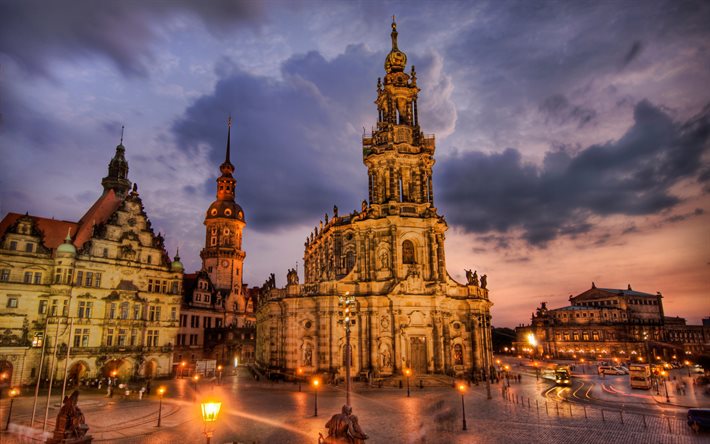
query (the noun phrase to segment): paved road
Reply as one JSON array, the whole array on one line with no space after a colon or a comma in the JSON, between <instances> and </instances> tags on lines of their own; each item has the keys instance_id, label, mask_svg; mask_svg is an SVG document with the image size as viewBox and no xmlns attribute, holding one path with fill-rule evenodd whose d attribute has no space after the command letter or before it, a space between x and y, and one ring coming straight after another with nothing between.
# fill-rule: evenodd
<instances>
[{"instance_id":1,"label":"paved road","mask_svg":"<svg viewBox=\"0 0 710 444\"><path fill-rule=\"evenodd\" d=\"M526 376L521 384L513 384L507 397L503 398L500 384L493 384L493 399L487 400L484 385L472 386L464 396L468 431L462 431L461 396L449 387L412 388L412 397L406 398L406 390L395 388L372 389L357 385L352 398L353 409L366 433L370 435L369 443L506 443L510 442L543 443L575 443L622 442L684 443L707 442L710 435L693 435L683 421L667 415L647 416L626 414L621 418L609 412L603 417L596 408L589 408L585 418L581 407L565 401L543 403L547 383L535 380L534 376ZM153 397L139 401L104 397L99 393L83 393L79 401L97 443L185 443L204 442L197 399L210 395L222 399L224 403L212 443L315 443L319 432L325 433L324 424L331 415L338 412L344 400L343 387L324 387L318 395L318 417L314 416L314 394L310 386L299 393L296 385L253 381L246 370L240 368L236 376L225 377L222 386L202 381L196 394L193 384L186 380L166 381L168 392L163 403L162 428L156 428L158 401ZM32 398L21 398L16 401L10 432L1 435L1 443L39 442L40 438L28 426ZM50 419L58 410L52 405ZM7 414L4 400L2 418ZM48 429L54 425L51 418Z\"/></svg>"}]
</instances>

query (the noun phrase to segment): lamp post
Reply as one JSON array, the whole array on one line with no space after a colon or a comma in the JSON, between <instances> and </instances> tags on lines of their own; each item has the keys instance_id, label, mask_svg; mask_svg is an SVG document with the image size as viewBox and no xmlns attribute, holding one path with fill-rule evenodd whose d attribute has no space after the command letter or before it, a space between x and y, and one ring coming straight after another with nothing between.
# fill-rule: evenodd
<instances>
[{"instance_id":1,"label":"lamp post","mask_svg":"<svg viewBox=\"0 0 710 444\"><path fill-rule=\"evenodd\" d=\"M407 397L410 397L410 382L411 370L407 368L407 369L404 370L404 373L406 377L407 391Z\"/></svg>"},{"instance_id":2,"label":"lamp post","mask_svg":"<svg viewBox=\"0 0 710 444\"><path fill-rule=\"evenodd\" d=\"M161 427L162 407L162 402L163 396L166 390L165 386L160 386L157 391L159 396L159 409L158 416L157 427Z\"/></svg>"},{"instance_id":3,"label":"lamp post","mask_svg":"<svg viewBox=\"0 0 710 444\"><path fill-rule=\"evenodd\" d=\"M4 429L6 432L9 428L9 425L11 420L12 410L13 406L14 398L19 395L20 392L18 388L13 388L9 390L8 394L10 398L10 403L8 411L8 415L6 423Z\"/></svg>"},{"instance_id":4,"label":"lamp post","mask_svg":"<svg viewBox=\"0 0 710 444\"><path fill-rule=\"evenodd\" d=\"M318 417L318 396L317 398L318 391L318 387L320 383L320 381L317 377L312 380L312 384L314 388L314 416Z\"/></svg>"},{"instance_id":5,"label":"lamp post","mask_svg":"<svg viewBox=\"0 0 710 444\"><path fill-rule=\"evenodd\" d=\"M684 363L686 367L688 375L689 378L691 375L690 370L690 366L691 362L687 360L685 360Z\"/></svg>"},{"instance_id":6,"label":"lamp post","mask_svg":"<svg viewBox=\"0 0 710 444\"><path fill-rule=\"evenodd\" d=\"M666 398L666 402L669 403L670 403L670 401L665 375L666 377L667 373L666 371L662 371L661 374L663 378L663 381Z\"/></svg>"},{"instance_id":7,"label":"lamp post","mask_svg":"<svg viewBox=\"0 0 710 444\"><path fill-rule=\"evenodd\" d=\"M199 378L200 380L199 374L194 374L192 378L194 391L195 393L195 398L197 398L198 384Z\"/></svg>"},{"instance_id":8,"label":"lamp post","mask_svg":"<svg viewBox=\"0 0 710 444\"><path fill-rule=\"evenodd\" d=\"M465 411L464 397L465 391L466 389L465 384L459 383L457 387L461 395L462 413L462 430L465 431L467 430L466 416Z\"/></svg>"},{"instance_id":9,"label":"lamp post","mask_svg":"<svg viewBox=\"0 0 710 444\"><path fill-rule=\"evenodd\" d=\"M218 365L217 367L218 373L218 385L221 385L221 383L223 367L222 365Z\"/></svg>"},{"instance_id":10,"label":"lamp post","mask_svg":"<svg viewBox=\"0 0 710 444\"><path fill-rule=\"evenodd\" d=\"M184 373L186 365L186 362L184 361L183 360L180 364L180 378L182 378L184 377Z\"/></svg>"},{"instance_id":11,"label":"lamp post","mask_svg":"<svg viewBox=\"0 0 710 444\"><path fill-rule=\"evenodd\" d=\"M296 376L298 384L298 390L300 393L302 389L301 386L301 380L303 372L303 369L299 367L297 370L297 376Z\"/></svg>"},{"instance_id":12,"label":"lamp post","mask_svg":"<svg viewBox=\"0 0 710 444\"><path fill-rule=\"evenodd\" d=\"M204 433L206 437L206 444L210 444L210 441L214 431L216 421L221 408L221 402L214 400L206 400L201 403L201 410L202 418L204 425Z\"/></svg>"},{"instance_id":13,"label":"lamp post","mask_svg":"<svg viewBox=\"0 0 710 444\"><path fill-rule=\"evenodd\" d=\"M342 317L341 322L345 328L346 338L345 352L346 380L346 405L350 405L350 399L351 383L350 379L351 363L351 350L350 339L351 327L354 323L355 307L355 297L350 295L350 291L347 291L344 296L339 297L339 302L342 308Z\"/></svg>"}]
</instances>

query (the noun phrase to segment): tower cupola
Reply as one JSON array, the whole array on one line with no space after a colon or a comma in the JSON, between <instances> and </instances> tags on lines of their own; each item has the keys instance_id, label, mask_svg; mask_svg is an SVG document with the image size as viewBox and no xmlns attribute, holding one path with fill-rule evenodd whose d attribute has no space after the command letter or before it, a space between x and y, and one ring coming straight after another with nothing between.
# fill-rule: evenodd
<instances>
[{"instance_id":1,"label":"tower cupola","mask_svg":"<svg viewBox=\"0 0 710 444\"><path fill-rule=\"evenodd\" d=\"M114 190L117 196L121 197L125 196L128 191L131 187L131 183L128 179L128 163L125 157L125 148L122 143L123 139L123 126L122 129L122 134L120 142L116 149L115 155L111 160L108 167L108 175L102 179L102 185L104 188L104 193L112 189Z\"/></svg>"}]
</instances>

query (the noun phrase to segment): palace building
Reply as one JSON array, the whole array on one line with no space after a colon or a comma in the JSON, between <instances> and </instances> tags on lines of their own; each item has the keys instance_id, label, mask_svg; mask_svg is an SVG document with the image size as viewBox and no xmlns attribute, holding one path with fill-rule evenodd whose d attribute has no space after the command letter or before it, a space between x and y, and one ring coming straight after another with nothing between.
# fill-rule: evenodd
<instances>
[{"instance_id":1,"label":"palace building","mask_svg":"<svg viewBox=\"0 0 710 444\"><path fill-rule=\"evenodd\" d=\"M414 65L406 74L407 55L398 48L396 23L392 22L392 48L385 60L385 78L377 81L377 124L373 132L362 140L363 162L367 169L368 199L363 201L360 211L340 215L336 206L331 218L326 217L306 239L304 256L305 282L300 285L296 270L289 270L286 288L276 288L273 274L261 290L256 314L257 334L256 360L262 366L289 373L299 368L307 374L322 373L345 374L345 337L339 300L346 295L355 297L356 305L351 340L351 372L384 377L400 374L405 367L420 375L434 373L457 375L479 374L491 365L490 299L485 275L479 284L478 275L468 272L467 284L456 283L447 272L445 257L445 234L448 224L435 208L432 169L434 164L435 138L422 132L417 107L419 89Z\"/></svg>"},{"instance_id":2,"label":"palace building","mask_svg":"<svg viewBox=\"0 0 710 444\"><path fill-rule=\"evenodd\" d=\"M514 345L519 351L540 357L547 356L558 358L613 358L636 361L656 361L660 359L668 361L679 361L706 353L710 350L710 332L702 326L687 326L684 319L665 316L663 306L663 297L660 292L654 294L633 290L630 285L625 289L601 288L592 283L592 287L578 295L569 297L570 306L550 309L544 301L532 316L530 325L516 327L517 340Z\"/></svg>"},{"instance_id":3,"label":"palace building","mask_svg":"<svg viewBox=\"0 0 710 444\"><path fill-rule=\"evenodd\" d=\"M40 378L62 379L65 375L75 382L85 378L106 376L115 370L120 378L165 376L171 372L173 346L176 337L182 289L182 264L169 260L162 235L154 232L135 185L128 180L128 164L125 158L125 148L121 142L108 166L108 174L102 181L104 192L78 221L63 221L26 214L8 213L0 223L0 370L9 374L11 384L30 384Z\"/></svg>"}]
</instances>

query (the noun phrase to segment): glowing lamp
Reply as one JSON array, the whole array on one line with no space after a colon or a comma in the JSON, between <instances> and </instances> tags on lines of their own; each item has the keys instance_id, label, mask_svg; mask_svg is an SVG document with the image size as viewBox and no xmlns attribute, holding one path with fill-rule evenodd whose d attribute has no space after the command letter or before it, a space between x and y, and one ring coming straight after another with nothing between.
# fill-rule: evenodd
<instances>
[{"instance_id":1,"label":"glowing lamp","mask_svg":"<svg viewBox=\"0 0 710 444\"><path fill-rule=\"evenodd\" d=\"M165 394L166 390L167 389L163 386L160 386L157 391L160 396L163 396Z\"/></svg>"},{"instance_id":2,"label":"glowing lamp","mask_svg":"<svg viewBox=\"0 0 710 444\"><path fill-rule=\"evenodd\" d=\"M206 400L201 403L201 410L202 418L203 422L208 423L213 423L217 420L221 407L222 402L214 400Z\"/></svg>"}]
</instances>

